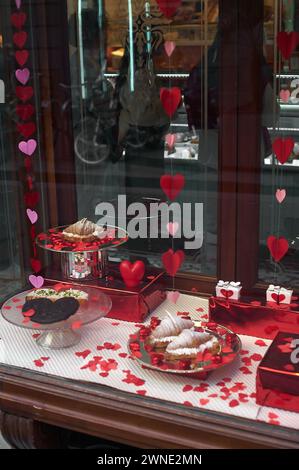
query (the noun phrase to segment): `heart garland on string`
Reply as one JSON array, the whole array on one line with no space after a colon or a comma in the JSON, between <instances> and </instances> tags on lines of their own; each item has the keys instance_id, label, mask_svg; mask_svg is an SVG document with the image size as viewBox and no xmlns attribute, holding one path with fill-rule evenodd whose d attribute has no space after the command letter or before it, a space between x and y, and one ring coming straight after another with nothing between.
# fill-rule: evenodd
<instances>
[{"instance_id":1,"label":"heart garland on string","mask_svg":"<svg viewBox=\"0 0 299 470\"><path fill-rule=\"evenodd\" d=\"M15 73L16 78L22 85L26 85L30 77L30 72L28 68L23 68L25 69L17 69Z\"/></svg>"},{"instance_id":2,"label":"heart garland on string","mask_svg":"<svg viewBox=\"0 0 299 470\"><path fill-rule=\"evenodd\" d=\"M18 104L16 107L16 112L18 116L21 120L26 121L30 119L33 115L35 111L35 109L33 105L31 104Z\"/></svg>"},{"instance_id":3,"label":"heart garland on string","mask_svg":"<svg viewBox=\"0 0 299 470\"><path fill-rule=\"evenodd\" d=\"M163 192L164 192L168 199L172 201L175 200L185 186L185 179L184 175L180 174L177 174L173 176L169 174L167 174L160 177L160 185Z\"/></svg>"},{"instance_id":4,"label":"heart garland on string","mask_svg":"<svg viewBox=\"0 0 299 470\"><path fill-rule=\"evenodd\" d=\"M18 29L21 29L24 25L26 22L27 16L25 12L16 12L11 15L11 22L14 27Z\"/></svg>"},{"instance_id":5,"label":"heart garland on string","mask_svg":"<svg viewBox=\"0 0 299 470\"><path fill-rule=\"evenodd\" d=\"M185 257L184 251L183 250L179 250L175 252L174 253L173 249L170 249L162 255L162 261L166 271L170 276L174 277L180 268L184 261Z\"/></svg>"},{"instance_id":6,"label":"heart garland on string","mask_svg":"<svg viewBox=\"0 0 299 470\"><path fill-rule=\"evenodd\" d=\"M24 138L28 138L33 135L36 131L36 126L34 122L30 122L28 123L19 123L17 124L17 128L19 132Z\"/></svg>"},{"instance_id":7,"label":"heart garland on string","mask_svg":"<svg viewBox=\"0 0 299 470\"><path fill-rule=\"evenodd\" d=\"M296 48L299 43L299 33L294 31L290 32L287 32L283 31L278 33L277 38L277 45L282 55L285 60L289 60Z\"/></svg>"},{"instance_id":8,"label":"heart garland on string","mask_svg":"<svg viewBox=\"0 0 299 470\"><path fill-rule=\"evenodd\" d=\"M165 51L168 57L171 57L176 47L176 45L174 41L165 41L164 46Z\"/></svg>"},{"instance_id":9,"label":"heart garland on string","mask_svg":"<svg viewBox=\"0 0 299 470\"><path fill-rule=\"evenodd\" d=\"M277 137L273 142L272 147L275 154L279 162L282 164L286 163L288 159L291 155L295 144L295 141L291 138L285 138Z\"/></svg>"},{"instance_id":10,"label":"heart garland on string","mask_svg":"<svg viewBox=\"0 0 299 470\"><path fill-rule=\"evenodd\" d=\"M268 237L267 241L267 245L273 259L277 262L278 262L285 256L288 251L289 247L289 244L287 240L283 237L278 238L272 235Z\"/></svg>"},{"instance_id":11,"label":"heart garland on string","mask_svg":"<svg viewBox=\"0 0 299 470\"><path fill-rule=\"evenodd\" d=\"M171 151L173 149L176 142L176 135L174 134L167 134L166 137L166 142L168 146L168 147Z\"/></svg>"},{"instance_id":12,"label":"heart garland on string","mask_svg":"<svg viewBox=\"0 0 299 470\"><path fill-rule=\"evenodd\" d=\"M277 189L276 194L276 199L279 204L281 204L284 200L286 196L286 190L284 189Z\"/></svg>"},{"instance_id":13,"label":"heart garland on string","mask_svg":"<svg viewBox=\"0 0 299 470\"><path fill-rule=\"evenodd\" d=\"M283 103L288 103L289 99L291 95L290 91L288 90L281 89L279 94L281 101L285 102Z\"/></svg>"},{"instance_id":14,"label":"heart garland on string","mask_svg":"<svg viewBox=\"0 0 299 470\"><path fill-rule=\"evenodd\" d=\"M181 101L182 97L180 88L176 87L174 87L169 89L167 88L161 88L160 91L160 99L163 107L166 113L169 117L169 118L173 118L172 117L176 111Z\"/></svg>"},{"instance_id":15,"label":"heart garland on string","mask_svg":"<svg viewBox=\"0 0 299 470\"><path fill-rule=\"evenodd\" d=\"M15 56L17 62L19 66L23 67L26 63L28 60L29 56L29 52L26 50L19 50L21 51L16 51Z\"/></svg>"},{"instance_id":16,"label":"heart garland on string","mask_svg":"<svg viewBox=\"0 0 299 470\"><path fill-rule=\"evenodd\" d=\"M164 15L168 19L173 17L182 3L182 0L156 0L159 8L160 10Z\"/></svg>"},{"instance_id":17,"label":"heart garland on string","mask_svg":"<svg viewBox=\"0 0 299 470\"><path fill-rule=\"evenodd\" d=\"M20 31L18 32L13 34L13 43L20 49L22 49L24 46L26 44L28 35L27 34L25 31Z\"/></svg>"}]
</instances>

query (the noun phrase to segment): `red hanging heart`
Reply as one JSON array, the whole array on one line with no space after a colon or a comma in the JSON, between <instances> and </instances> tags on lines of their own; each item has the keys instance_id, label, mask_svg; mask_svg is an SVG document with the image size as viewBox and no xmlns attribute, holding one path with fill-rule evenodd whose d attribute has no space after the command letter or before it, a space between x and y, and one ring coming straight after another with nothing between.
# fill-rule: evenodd
<instances>
[{"instance_id":1,"label":"red hanging heart","mask_svg":"<svg viewBox=\"0 0 299 470\"><path fill-rule=\"evenodd\" d=\"M30 263L33 271L36 273L40 272L42 267L40 260L32 258L31 257Z\"/></svg>"},{"instance_id":2,"label":"red hanging heart","mask_svg":"<svg viewBox=\"0 0 299 470\"><path fill-rule=\"evenodd\" d=\"M177 174L173 176L169 174L165 174L167 175L163 175L160 179L160 184L161 188L167 197L168 199L172 201L176 199L176 198L184 187L185 183L185 179L184 175L180 174Z\"/></svg>"},{"instance_id":3,"label":"red hanging heart","mask_svg":"<svg viewBox=\"0 0 299 470\"><path fill-rule=\"evenodd\" d=\"M285 256L288 251L289 247L288 241L283 237L277 238L273 235L268 237L267 241L267 245L273 259L277 262L278 262Z\"/></svg>"},{"instance_id":4,"label":"red hanging heart","mask_svg":"<svg viewBox=\"0 0 299 470\"><path fill-rule=\"evenodd\" d=\"M178 9L181 5L182 4L182 0L157 0L157 3L161 12L163 13L166 18L172 18Z\"/></svg>"},{"instance_id":5,"label":"red hanging heart","mask_svg":"<svg viewBox=\"0 0 299 470\"><path fill-rule=\"evenodd\" d=\"M292 153L294 147L295 141L291 138L281 138L279 137L274 140L272 145L274 153L281 164L287 163L286 162Z\"/></svg>"},{"instance_id":6,"label":"red hanging heart","mask_svg":"<svg viewBox=\"0 0 299 470\"><path fill-rule=\"evenodd\" d=\"M291 56L296 48L299 42L299 33L294 31L290 32L287 32L283 31L278 33L277 38L277 45L284 59L288 60Z\"/></svg>"},{"instance_id":7,"label":"red hanging heart","mask_svg":"<svg viewBox=\"0 0 299 470\"><path fill-rule=\"evenodd\" d=\"M32 208L36 206L38 204L39 200L39 193L35 191L31 192L29 192L25 193L24 197L25 201L25 205L30 208Z\"/></svg>"},{"instance_id":8,"label":"red hanging heart","mask_svg":"<svg viewBox=\"0 0 299 470\"><path fill-rule=\"evenodd\" d=\"M25 121L31 118L35 111L35 109L33 105L31 104L18 104L16 107L16 112L18 116L20 119Z\"/></svg>"},{"instance_id":9,"label":"red hanging heart","mask_svg":"<svg viewBox=\"0 0 299 470\"><path fill-rule=\"evenodd\" d=\"M15 28L20 29L24 26L25 22L26 22L27 16L25 12L16 12L11 15L11 22Z\"/></svg>"},{"instance_id":10,"label":"red hanging heart","mask_svg":"<svg viewBox=\"0 0 299 470\"><path fill-rule=\"evenodd\" d=\"M167 88L161 88L160 91L160 99L163 107L167 115L171 118L176 111L181 101L182 97L180 88L176 87L174 87L169 89Z\"/></svg>"},{"instance_id":11,"label":"red hanging heart","mask_svg":"<svg viewBox=\"0 0 299 470\"><path fill-rule=\"evenodd\" d=\"M222 290L220 291L222 295L226 298L228 298L232 297L234 293L232 292L234 291L224 289L220 289Z\"/></svg>"},{"instance_id":12,"label":"red hanging heart","mask_svg":"<svg viewBox=\"0 0 299 470\"><path fill-rule=\"evenodd\" d=\"M170 276L175 276L177 272L180 268L183 263L185 258L185 253L181 250L179 250L175 252L171 249L170 249L162 255L162 261L166 271Z\"/></svg>"},{"instance_id":13,"label":"red hanging heart","mask_svg":"<svg viewBox=\"0 0 299 470\"><path fill-rule=\"evenodd\" d=\"M123 261L120 265L120 272L123 279L127 287L136 287L140 282L143 278L145 273L145 266L143 262L138 260L133 264L126 260L127 261Z\"/></svg>"},{"instance_id":14,"label":"red hanging heart","mask_svg":"<svg viewBox=\"0 0 299 470\"><path fill-rule=\"evenodd\" d=\"M16 94L19 99L23 102L25 102L31 99L33 95L33 88L30 86L17 86L16 89Z\"/></svg>"},{"instance_id":15,"label":"red hanging heart","mask_svg":"<svg viewBox=\"0 0 299 470\"><path fill-rule=\"evenodd\" d=\"M24 160L24 163L26 171L29 172L31 169L32 165L32 161L30 157L26 156Z\"/></svg>"},{"instance_id":16,"label":"red hanging heart","mask_svg":"<svg viewBox=\"0 0 299 470\"><path fill-rule=\"evenodd\" d=\"M36 234L35 227L33 224L30 229L30 234L32 241L34 241L36 237Z\"/></svg>"},{"instance_id":17,"label":"red hanging heart","mask_svg":"<svg viewBox=\"0 0 299 470\"><path fill-rule=\"evenodd\" d=\"M23 135L26 138L28 138L33 135L36 131L36 126L34 122L31 122L23 124L18 123L17 126L19 133Z\"/></svg>"},{"instance_id":18,"label":"red hanging heart","mask_svg":"<svg viewBox=\"0 0 299 470\"><path fill-rule=\"evenodd\" d=\"M26 50L19 50L21 51L16 51L15 56L17 62L21 67L25 65L28 60L29 56L29 52Z\"/></svg>"},{"instance_id":19,"label":"red hanging heart","mask_svg":"<svg viewBox=\"0 0 299 470\"><path fill-rule=\"evenodd\" d=\"M281 302L285 299L285 295L284 294L280 294L274 293L271 296L271 297L275 302L279 304Z\"/></svg>"},{"instance_id":20,"label":"red hanging heart","mask_svg":"<svg viewBox=\"0 0 299 470\"><path fill-rule=\"evenodd\" d=\"M27 36L27 32L23 31L22 31L15 33L13 36L13 41L15 45L21 49L23 48L27 40L28 34Z\"/></svg>"}]
</instances>

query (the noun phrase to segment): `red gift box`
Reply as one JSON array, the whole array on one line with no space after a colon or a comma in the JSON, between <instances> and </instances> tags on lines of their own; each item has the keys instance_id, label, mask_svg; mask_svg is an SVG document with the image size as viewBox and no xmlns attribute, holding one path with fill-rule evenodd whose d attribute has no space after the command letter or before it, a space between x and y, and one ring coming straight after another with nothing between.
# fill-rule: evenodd
<instances>
[{"instance_id":1,"label":"red gift box","mask_svg":"<svg viewBox=\"0 0 299 470\"><path fill-rule=\"evenodd\" d=\"M164 273L157 269L151 268L147 269L143 280L138 287L130 288L126 287L119 273L118 267L110 267L108 278L80 282L76 280L64 280L59 273L49 271L45 276L47 284L63 283L70 285L84 288L85 287L99 289L111 298L112 302L112 308L107 318L139 323L143 322L149 314L161 304L166 299L166 290Z\"/></svg>"},{"instance_id":2,"label":"red gift box","mask_svg":"<svg viewBox=\"0 0 299 470\"><path fill-rule=\"evenodd\" d=\"M257 396L256 400L259 405L283 409L285 410L299 412L299 334L281 332L278 333L260 364L258 368L256 385L257 389ZM297 340L297 345L293 342ZM296 355L298 362L296 365ZM292 357L292 352L295 357Z\"/></svg>"},{"instance_id":3,"label":"red gift box","mask_svg":"<svg viewBox=\"0 0 299 470\"><path fill-rule=\"evenodd\" d=\"M299 304L290 304L292 305L282 304L278 305L273 302L263 302L248 298L237 301L214 297L209 298L209 316L211 321L221 324L227 327L236 333L240 334L268 339L273 339L279 331L289 330L299 334Z\"/></svg>"}]
</instances>

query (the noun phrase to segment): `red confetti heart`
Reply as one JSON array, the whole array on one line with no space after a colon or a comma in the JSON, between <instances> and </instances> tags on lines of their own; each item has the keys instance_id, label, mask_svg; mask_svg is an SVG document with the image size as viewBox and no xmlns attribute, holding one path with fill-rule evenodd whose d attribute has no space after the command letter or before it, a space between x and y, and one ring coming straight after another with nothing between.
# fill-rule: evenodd
<instances>
[{"instance_id":1,"label":"red confetti heart","mask_svg":"<svg viewBox=\"0 0 299 470\"><path fill-rule=\"evenodd\" d=\"M262 340L260 339L256 341L255 344L261 347L265 347L268 345Z\"/></svg>"},{"instance_id":2,"label":"red confetti heart","mask_svg":"<svg viewBox=\"0 0 299 470\"><path fill-rule=\"evenodd\" d=\"M28 34L27 36L27 32L23 31L22 31L15 33L13 36L13 41L15 45L21 49L23 48L27 40Z\"/></svg>"},{"instance_id":3,"label":"red confetti heart","mask_svg":"<svg viewBox=\"0 0 299 470\"><path fill-rule=\"evenodd\" d=\"M192 390L193 390L193 386L189 385L186 385L184 386L182 391L184 392L188 392Z\"/></svg>"},{"instance_id":4,"label":"red confetti heart","mask_svg":"<svg viewBox=\"0 0 299 470\"><path fill-rule=\"evenodd\" d=\"M167 18L172 18L175 14L182 3L182 0L157 0L157 3L160 10L164 15Z\"/></svg>"},{"instance_id":5,"label":"red confetti heart","mask_svg":"<svg viewBox=\"0 0 299 470\"><path fill-rule=\"evenodd\" d=\"M126 260L126 261L121 262L120 267L120 272L123 279L127 287L137 287L143 278L145 273L145 264L141 261L137 261L133 264Z\"/></svg>"},{"instance_id":6,"label":"red confetti heart","mask_svg":"<svg viewBox=\"0 0 299 470\"><path fill-rule=\"evenodd\" d=\"M193 404L192 403L188 401L184 401L183 404L184 406L193 407Z\"/></svg>"},{"instance_id":7,"label":"red confetti heart","mask_svg":"<svg viewBox=\"0 0 299 470\"><path fill-rule=\"evenodd\" d=\"M27 17L26 13L24 12L16 12L11 15L11 22L14 27L18 29L21 29L24 25L26 21Z\"/></svg>"},{"instance_id":8,"label":"red confetti heart","mask_svg":"<svg viewBox=\"0 0 299 470\"><path fill-rule=\"evenodd\" d=\"M28 123L21 123L23 124L18 123L17 126L19 133L25 137L26 138L28 138L33 135L36 131L36 126L34 122L30 122Z\"/></svg>"},{"instance_id":9,"label":"red confetti heart","mask_svg":"<svg viewBox=\"0 0 299 470\"><path fill-rule=\"evenodd\" d=\"M291 56L296 48L299 42L299 36L298 32L293 31L289 32L282 31L278 33L277 38L277 45L284 59L288 60Z\"/></svg>"},{"instance_id":10,"label":"red confetti heart","mask_svg":"<svg viewBox=\"0 0 299 470\"><path fill-rule=\"evenodd\" d=\"M167 174L160 177L160 186L163 191L167 197L171 201L175 200L184 187L185 185L185 179L184 175L180 174L177 174L173 176L169 174Z\"/></svg>"},{"instance_id":11,"label":"red confetti heart","mask_svg":"<svg viewBox=\"0 0 299 470\"><path fill-rule=\"evenodd\" d=\"M34 360L34 364L38 367L43 367L44 365L44 364L40 359L38 360Z\"/></svg>"},{"instance_id":12,"label":"red confetti heart","mask_svg":"<svg viewBox=\"0 0 299 470\"><path fill-rule=\"evenodd\" d=\"M51 358L47 357L41 357L41 360L46 361L47 361Z\"/></svg>"},{"instance_id":13,"label":"red confetti heart","mask_svg":"<svg viewBox=\"0 0 299 470\"><path fill-rule=\"evenodd\" d=\"M180 88L176 87L174 87L169 89L167 88L161 88L160 91L160 99L163 107L166 113L170 118L173 116L177 109L181 101L182 96Z\"/></svg>"},{"instance_id":14,"label":"red confetti heart","mask_svg":"<svg viewBox=\"0 0 299 470\"><path fill-rule=\"evenodd\" d=\"M239 405L239 401L237 400L232 400L229 402L229 406L232 407L240 406Z\"/></svg>"},{"instance_id":15,"label":"red confetti heart","mask_svg":"<svg viewBox=\"0 0 299 470\"><path fill-rule=\"evenodd\" d=\"M210 400L209 399L205 399L203 398L199 400L199 403L203 406L209 403Z\"/></svg>"},{"instance_id":16,"label":"red confetti heart","mask_svg":"<svg viewBox=\"0 0 299 470\"><path fill-rule=\"evenodd\" d=\"M16 89L16 94L19 99L23 102L25 102L31 99L33 95L33 88L30 86L17 86Z\"/></svg>"},{"instance_id":17,"label":"red confetti heart","mask_svg":"<svg viewBox=\"0 0 299 470\"><path fill-rule=\"evenodd\" d=\"M271 335L274 331L276 331L280 329L275 325L269 325L264 329L266 330L264 330L267 335Z\"/></svg>"},{"instance_id":18,"label":"red confetti heart","mask_svg":"<svg viewBox=\"0 0 299 470\"><path fill-rule=\"evenodd\" d=\"M147 391L145 390L139 390L138 389L137 394L144 396L146 395Z\"/></svg>"},{"instance_id":19,"label":"red confetti heart","mask_svg":"<svg viewBox=\"0 0 299 470\"><path fill-rule=\"evenodd\" d=\"M289 247L288 241L283 237L277 238L274 236L269 236L267 240L267 245L272 257L277 262L278 262L285 256L288 251Z\"/></svg>"},{"instance_id":20,"label":"red confetti heart","mask_svg":"<svg viewBox=\"0 0 299 470\"><path fill-rule=\"evenodd\" d=\"M80 329L82 326L82 321L75 321L77 322L73 322L72 325L72 329Z\"/></svg>"},{"instance_id":21,"label":"red confetti heart","mask_svg":"<svg viewBox=\"0 0 299 470\"><path fill-rule=\"evenodd\" d=\"M262 355L256 353L252 355L251 358L253 361L261 361L263 357Z\"/></svg>"},{"instance_id":22,"label":"red confetti heart","mask_svg":"<svg viewBox=\"0 0 299 470\"><path fill-rule=\"evenodd\" d=\"M83 359L87 359L85 358L89 357L87 356L91 354L91 350L87 349L81 352L77 352L74 354L78 357L82 357Z\"/></svg>"},{"instance_id":23,"label":"red confetti heart","mask_svg":"<svg viewBox=\"0 0 299 470\"><path fill-rule=\"evenodd\" d=\"M17 63L22 67L27 63L29 56L29 52L26 50L22 50L20 51L16 51L15 56Z\"/></svg>"},{"instance_id":24,"label":"red confetti heart","mask_svg":"<svg viewBox=\"0 0 299 470\"><path fill-rule=\"evenodd\" d=\"M282 164L286 163L286 162L292 153L294 147L295 141L291 138L279 138L281 137L274 139L272 147L275 154L280 163Z\"/></svg>"},{"instance_id":25,"label":"red confetti heart","mask_svg":"<svg viewBox=\"0 0 299 470\"><path fill-rule=\"evenodd\" d=\"M171 249L162 255L162 261L166 271L170 276L175 276L184 261L185 256L183 251L179 250L175 252Z\"/></svg>"},{"instance_id":26,"label":"red confetti heart","mask_svg":"<svg viewBox=\"0 0 299 470\"><path fill-rule=\"evenodd\" d=\"M23 313L24 317L30 317L28 318L32 317L35 313L35 310L33 309L29 309L28 311L24 312Z\"/></svg>"}]
</instances>

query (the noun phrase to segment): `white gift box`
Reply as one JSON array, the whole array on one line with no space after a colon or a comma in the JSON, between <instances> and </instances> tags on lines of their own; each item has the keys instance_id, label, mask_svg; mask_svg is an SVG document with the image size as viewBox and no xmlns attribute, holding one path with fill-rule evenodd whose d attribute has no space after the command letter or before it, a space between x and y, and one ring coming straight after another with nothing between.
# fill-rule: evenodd
<instances>
[{"instance_id":1,"label":"white gift box","mask_svg":"<svg viewBox=\"0 0 299 470\"><path fill-rule=\"evenodd\" d=\"M278 304L290 304L293 292L293 290L284 288L280 286L275 286L271 284L270 284L266 292L266 298L267 302L274 302Z\"/></svg>"},{"instance_id":2,"label":"white gift box","mask_svg":"<svg viewBox=\"0 0 299 470\"><path fill-rule=\"evenodd\" d=\"M234 282L224 281L220 280L216 286L216 296L219 297L234 300L239 300L240 298L240 294L242 287L240 282Z\"/></svg>"}]
</instances>

